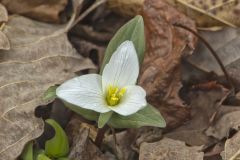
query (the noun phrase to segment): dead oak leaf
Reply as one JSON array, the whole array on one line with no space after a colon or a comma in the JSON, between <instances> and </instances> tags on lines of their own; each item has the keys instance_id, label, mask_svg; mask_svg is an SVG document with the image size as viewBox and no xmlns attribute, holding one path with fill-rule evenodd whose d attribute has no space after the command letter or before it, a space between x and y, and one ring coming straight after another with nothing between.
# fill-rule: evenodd
<instances>
[{"instance_id":1,"label":"dead oak leaf","mask_svg":"<svg viewBox=\"0 0 240 160\"><path fill-rule=\"evenodd\" d=\"M157 142L151 143L144 143L141 145L140 152L139 160L175 160L179 159L190 160L203 160L204 153L200 151L201 149L201 147L193 147L185 146L187 145L183 142L167 138L165 138Z\"/></svg>"},{"instance_id":2,"label":"dead oak leaf","mask_svg":"<svg viewBox=\"0 0 240 160\"><path fill-rule=\"evenodd\" d=\"M225 144L224 150L225 151L221 152L221 156L223 160L238 160L240 157L240 132L237 133L231 138L227 140Z\"/></svg>"},{"instance_id":3,"label":"dead oak leaf","mask_svg":"<svg viewBox=\"0 0 240 160\"><path fill-rule=\"evenodd\" d=\"M165 135L166 137L183 141L190 145L203 145L208 146L213 143L217 140L213 138L206 135L205 131L211 124L211 120L212 118L219 109L221 105L222 100L226 97L228 92L223 88L216 88L218 89L213 89L209 91L193 90L193 91L189 93L190 104L189 105L191 108L191 120L187 122L183 125L170 132Z\"/></svg>"},{"instance_id":4,"label":"dead oak leaf","mask_svg":"<svg viewBox=\"0 0 240 160\"><path fill-rule=\"evenodd\" d=\"M221 106L221 107L218 112L213 123L212 124L206 131L206 133L208 136L212 136L220 140L226 137L226 139L229 135L230 128L231 129L239 130L240 126L240 118L239 120L240 112L240 107L238 106Z\"/></svg>"},{"instance_id":5,"label":"dead oak leaf","mask_svg":"<svg viewBox=\"0 0 240 160\"><path fill-rule=\"evenodd\" d=\"M142 68L141 74L139 78L139 84L146 90L149 102L157 107L162 111L163 115L165 114L164 112L162 103L178 108L177 110L186 110L183 106L182 102L178 96L177 92L181 86L180 77L181 74L178 68L182 57L191 54L191 50L195 47L196 39L193 35L188 32L181 29L173 26L174 23L178 23L189 27L195 30L195 25L193 21L178 11L173 7L164 1L162 0L145 0L142 13L143 15L144 21L146 28L147 48ZM181 123L182 119L187 119L184 117L180 116L181 120L178 119L173 116L171 121L173 121L172 124L176 124L177 121ZM183 52L189 49L189 52ZM172 115L176 115L175 113L171 113Z\"/></svg>"},{"instance_id":6,"label":"dead oak leaf","mask_svg":"<svg viewBox=\"0 0 240 160\"><path fill-rule=\"evenodd\" d=\"M6 9L0 2L0 22L7 22L8 20L8 14Z\"/></svg>"},{"instance_id":7,"label":"dead oak leaf","mask_svg":"<svg viewBox=\"0 0 240 160\"><path fill-rule=\"evenodd\" d=\"M77 75L75 73L84 69L95 68L89 59L82 58L71 45L69 42L65 31L66 25L52 25L38 22L19 16L14 16L9 21L3 31L4 34L8 37L11 44L11 49L7 51L2 49L0 52L0 105L0 140L0 155L1 159L6 159L11 160L16 159L21 152L25 144L29 141L41 135L43 128L43 124L42 120L35 117L34 112L35 106L44 105L49 102L43 101L41 97L48 87L60 83Z\"/></svg>"},{"instance_id":8,"label":"dead oak leaf","mask_svg":"<svg viewBox=\"0 0 240 160\"><path fill-rule=\"evenodd\" d=\"M10 43L7 36L1 31L4 29L5 23L6 22L8 21L8 14L6 9L1 3L0 5L0 49L3 50L9 50L10 48Z\"/></svg>"},{"instance_id":9,"label":"dead oak leaf","mask_svg":"<svg viewBox=\"0 0 240 160\"><path fill-rule=\"evenodd\" d=\"M17 0L13 1L9 0L0 0L0 4L1 2L7 9L10 13L23 15L40 21L49 22L57 22L59 23L61 21L60 16L61 12L63 12L68 3L68 0L54 0L50 1L46 0L34 0L36 1L28 0Z\"/></svg>"}]
</instances>

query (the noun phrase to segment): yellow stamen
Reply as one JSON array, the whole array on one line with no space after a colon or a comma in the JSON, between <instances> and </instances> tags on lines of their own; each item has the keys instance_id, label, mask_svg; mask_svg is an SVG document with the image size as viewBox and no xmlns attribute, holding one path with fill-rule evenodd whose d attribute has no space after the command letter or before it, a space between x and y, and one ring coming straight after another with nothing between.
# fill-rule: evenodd
<instances>
[{"instance_id":1,"label":"yellow stamen","mask_svg":"<svg viewBox=\"0 0 240 160\"><path fill-rule=\"evenodd\" d=\"M117 103L118 105L121 99L124 95L126 91L126 88L121 88L120 90L120 88L109 85L107 92L106 99L106 100L108 104L108 105L113 106L117 105Z\"/></svg>"}]
</instances>

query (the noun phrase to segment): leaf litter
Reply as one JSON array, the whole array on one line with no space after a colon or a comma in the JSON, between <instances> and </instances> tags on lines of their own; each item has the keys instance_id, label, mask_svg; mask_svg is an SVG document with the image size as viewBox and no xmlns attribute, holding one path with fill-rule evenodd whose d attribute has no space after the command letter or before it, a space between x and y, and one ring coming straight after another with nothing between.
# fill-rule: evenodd
<instances>
[{"instance_id":1,"label":"leaf litter","mask_svg":"<svg viewBox=\"0 0 240 160\"><path fill-rule=\"evenodd\" d=\"M213 160L221 155L223 160L238 160L240 147L239 142L239 98L235 94L235 100L231 101L231 91L227 82L224 78L219 66L204 45L197 38L187 31L173 26L178 23L197 31L197 28L228 25L233 26L239 25L232 12L227 13L226 9L237 11L238 5L229 2L227 6L217 1L215 5L224 6L214 17L198 4L192 4L192 1L161 1L154 0L138 1L132 0L127 2L114 0L108 2L108 6L103 5L87 17L67 34L71 24L59 25L39 22L17 15L13 15L6 18L6 10L0 5L0 12L4 13L1 19L5 24L0 33L0 95L1 99L0 104L0 126L4 129L0 131L0 159L16 159L23 149L26 143L42 135L44 125L42 120L35 117L34 111L37 106L49 104L51 102L42 100L41 96L48 87L60 84L66 80L76 76L79 71L96 68L88 57L90 57L99 69L107 43L116 30L125 23L128 18L122 16L140 13L144 16L147 41L147 50L139 80L139 84L146 89L149 102L162 112L168 126L164 129L152 127L143 127L138 129L116 130L116 143L112 132L108 132L105 139L103 148L98 148L92 141L96 136L96 129L77 115L72 116L70 121L62 121L67 124L66 131L71 143L69 158L76 159L87 159L110 160L119 158L128 160L139 159L159 159L172 160L178 158L193 160L201 160L206 159ZM203 31L199 32L213 47L235 83L235 92L239 91L239 52L238 28L224 28L217 31ZM33 8L27 0L25 2L30 8L29 12L23 12L23 15L42 21L55 22L65 21L63 17L59 16L60 12L68 10L66 2L57 2L58 9L47 18L43 16L43 10L38 10L38 6ZM10 13L20 13L10 9L12 4L6 7ZM59 115L65 115L53 110L56 117L60 121ZM110 9L121 14L116 16ZM209 0L203 3L211 5ZM85 7L92 3L88 2Z\"/></svg>"}]
</instances>

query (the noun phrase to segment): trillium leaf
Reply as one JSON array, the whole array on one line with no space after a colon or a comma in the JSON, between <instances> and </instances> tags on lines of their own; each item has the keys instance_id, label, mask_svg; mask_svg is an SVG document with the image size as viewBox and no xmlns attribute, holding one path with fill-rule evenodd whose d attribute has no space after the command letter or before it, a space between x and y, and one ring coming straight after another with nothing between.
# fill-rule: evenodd
<instances>
[{"instance_id":1,"label":"trillium leaf","mask_svg":"<svg viewBox=\"0 0 240 160\"><path fill-rule=\"evenodd\" d=\"M56 94L56 90L58 86L56 85L49 87L45 93L44 92L43 99L46 100L52 100L56 98L57 97Z\"/></svg>"},{"instance_id":2,"label":"trillium leaf","mask_svg":"<svg viewBox=\"0 0 240 160\"><path fill-rule=\"evenodd\" d=\"M112 116L113 112L111 111L106 113L102 113L99 115L98 122L98 128L100 128L104 127L107 122L109 121Z\"/></svg>"},{"instance_id":3,"label":"trillium leaf","mask_svg":"<svg viewBox=\"0 0 240 160\"><path fill-rule=\"evenodd\" d=\"M122 116L118 114L114 113L108 123L111 127L116 128L138 128L144 126L150 126L161 127L165 127L166 125L166 123L159 111L149 104L146 107L136 113L129 116Z\"/></svg>"},{"instance_id":4,"label":"trillium leaf","mask_svg":"<svg viewBox=\"0 0 240 160\"><path fill-rule=\"evenodd\" d=\"M96 112L91 110L86 109L70 104L66 102L64 102L65 106L78 114L87 119L91 121L97 121L98 117L99 117L99 113Z\"/></svg>"},{"instance_id":5,"label":"trillium leaf","mask_svg":"<svg viewBox=\"0 0 240 160\"><path fill-rule=\"evenodd\" d=\"M37 156L37 160L51 160L49 157L44 154L40 154Z\"/></svg>"},{"instance_id":6,"label":"trillium leaf","mask_svg":"<svg viewBox=\"0 0 240 160\"><path fill-rule=\"evenodd\" d=\"M141 65L142 62L144 57L145 45L144 26L144 24L142 16L138 15L123 26L120 28L114 36L109 43L105 52L105 54L103 62L101 68L101 72L100 72L101 74L103 70L105 65L108 63L111 57L114 52L123 41L129 40L133 42L137 53L138 54L139 64Z\"/></svg>"},{"instance_id":7,"label":"trillium leaf","mask_svg":"<svg viewBox=\"0 0 240 160\"><path fill-rule=\"evenodd\" d=\"M66 134L59 124L54 120L53 119L50 119L46 120L46 124L47 123L53 127L55 131L55 136L51 139L47 141L46 140L45 147L46 155L48 155L50 157L57 158L62 157L67 155L69 151L69 147L68 138Z\"/></svg>"},{"instance_id":8,"label":"trillium leaf","mask_svg":"<svg viewBox=\"0 0 240 160\"><path fill-rule=\"evenodd\" d=\"M56 159L58 160L71 160L69 158L65 157L61 157L61 158Z\"/></svg>"},{"instance_id":9,"label":"trillium leaf","mask_svg":"<svg viewBox=\"0 0 240 160\"><path fill-rule=\"evenodd\" d=\"M24 160L33 160L33 142L31 142L27 144L24 149L22 154L21 155L21 159Z\"/></svg>"}]
</instances>

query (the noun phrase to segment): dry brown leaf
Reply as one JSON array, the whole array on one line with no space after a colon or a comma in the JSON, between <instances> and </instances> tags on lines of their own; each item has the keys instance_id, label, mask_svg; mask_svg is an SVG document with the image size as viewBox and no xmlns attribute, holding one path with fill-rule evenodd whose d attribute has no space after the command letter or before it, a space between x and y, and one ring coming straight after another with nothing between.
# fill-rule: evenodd
<instances>
[{"instance_id":1,"label":"dry brown leaf","mask_svg":"<svg viewBox=\"0 0 240 160\"><path fill-rule=\"evenodd\" d=\"M136 159L133 157L136 157L136 153L131 147L135 140L136 132L129 130L125 131L119 133L116 133L116 136L117 144L115 144L114 137L112 134L107 136L105 136L104 141L104 145L105 143L108 147L109 148L114 151L115 154L117 154L118 159L125 160L131 160Z\"/></svg>"},{"instance_id":2,"label":"dry brown leaf","mask_svg":"<svg viewBox=\"0 0 240 160\"><path fill-rule=\"evenodd\" d=\"M150 104L152 104L161 109L161 105L162 103L173 106L179 108L175 110L187 110L183 106L181 101L176 92L181 86L180 79L180 72L177 68L179 67L181 58L186 55L190 54L190 52L184 52L185 49L193 49L195 45L196 39L193 35L179 28L175 28L172 24L177 23L187 26L195 30L194 22L184 15L179 12L167 3L162 0L146 0L143 9L143 15L145 23L146 29L147 46L147 50L142 68L142 71L139 80L139 84L144 87L147 93L148 99ZM179 116L182 119L175 118L175 122L182 122L182 120L187 118ZM172 118L177 115L174 113L170 114L174 116ZM164 116L164 111L162 111Z\"/></svg>"},{"instance_id":3,"label":"dry brown leaf","mask_svg":"<svg viewBox=\"0 0 240 160\"><path fill-rule=\"evenodd\" d=\"M209 91L204 91L198 90L200 91L193 90L193 91L189 93L190 105L192 109L191 114L192 119L183 125L176 129L166 134L165 136L174 139L180 140L185 142L190 145L203 145L207 146L212 143L216 141L215 139L207 136L204 132L210 125L211 124L211 120L214 115L219 108L223 99L226 97L227 93L225 89L224 88L221 88L217 89L213 89Z\"/></svg>"},{"instance_id":4,"label":"dry brown leaf","mask_svg":"<svg viewBox=\"0 0 240 160\"><path fill-rule=\"evenodd\" d=\"M9 0L0 0L0 4L1 2L7 9L10 13L19 14L35 19L40 21L49 22L53 22L58 23L62 20L60 20L60 16L61 12L63 12L68 3L68 0L50 0L52 1L46 0L13 0L15 1Z\"/></svg>"},{"instance_id":5,"label":"dry brown leaf","mask_svg":"<svg viewBox=\"0 0 240 160\"><path fill-rule=\"evenodd\" d=\"M225 145L225 149L222 153L221 151L221 156L223 160L238 160L240 157L240 132L237 133L231 138L226 141Z\"/></svg>"},{"instance_id":6,"label":"dry brown leaf","mask_svg":"<svg viewBox=\"0 0 240 160\"><path fill-rule=\"evenodd\" d=\"M3 22L7 22L8 20L8 14L6 9L0 2L0 23Z\"/></svg>"},{"instance_id":7,"label":"dry brown leaf","mask_svg":"<svg viewBox=\"0 0 240 160\"><path fill-rule=\"evenodd\" d=\"M174 140L167 138L165 138L161 140L161 141L153 143L144 143L141 145L140 152L139 160L176 160L180 159L189 160L203 160L204 153L199 151L201 150L201 147L192 147L186 146L184 142Z\"/></svg>"},{"instance_id":8,"label":"dry brown leaf","mask_svg":"<svg viewBox=\"0 0 240 160\"><path fill-rule=\"evenodd\" d=\"M215 50L222 62L225 66L228 66L237 61L240 59L239 49L240 39L239 34L240 36L240 31L239 29L229 28L225 28L225 29L218 31L213 32L209 31L204 31L200 32L201 34ZM198 68L207 72L211 72L212 71L218 74L219 75L223 75L223 73L216 60L211 54L209 50L200 42L197 47L192 56L187 59L190 63Z\"/></svg>"},{"instance_id":9,"label":"dry brown leaf","mask_svg":"<svg viewBox=\"0 0 240 160\"><path fill-rule=\"evenodd\" d=\"M173 3L179 8L177 9L179 9L188 16L195 20L198 26L201 27L210 27L227 25L233 27L240 26L240 19L239 21L240 11L239 0L203 0L205 1L199 0L166 0Z\"/></svg>"},{"instance_id":10,"label":"dry brown leaf","mask_svg":"<svg viewBox=\"0 0 240 160\"><path fill-rule=\"evenodd\" d=\"M109 8L122 14L123 15L133 16L141 12L142 7L144 2L144 0L111 0L107 2L109 3L108 4Z\"/></svg>"},{"instance_id":11,"label":"dry brown leaf","mask_svg":"<svg viewBox=\"0 0 240 160\"><path fill-rule=\"evenodd\" d=\"M9 50L10 48L10 43L8 38L1 30L0 33L0 51L1 49L4 50Z\"/></svg>"},{"instance_id":12,"label":"dry brown leaf","mask_svg":"<svg viewBox=\"0 0 240 160\"><path fill-rule=\"evenodd\" d=\"M82 58L76 51L69 42L66 33L65 26L61 26L51 25L34 21L20 16L15 16L10 19L3 31L9 39L11 44L11 49L8 51L0 51L0 95L1 99L0 104L0 128L2 128L0 131L0 155L1 159L12 160L16 158L21 152L25 144L29 141L41 135L43 128L43 124L42 120L35 117L34 112L35 107L46 104L48 102L43 101L41 97L48 87L55 84L59 84L70 78L76 76L75 72L85 69L94 68L90 60Z\"/></svg>"},{"instance_id":13,"label":"dry brown leaf","mask_svg":"<svg viewBox=\"0 0 240 160\"><path fill-rule=\"evenodd\" d=\"M8 21L8 14L6 9L0 2L0 51L1 49L4 50L9 50L10 48L10 43L7 36L1 31L4 29L5 23L6 22Z\"/></svg>"},{"instance_id":14,"label":"dry brown leaf","mask_svg":"<svg viewBox=\"0 0 240 160\"><path fill-rule=\"evenodd\" d=\"M212 136L220 140L226 137L226 139L229 135L229 133L230 129L234 129L239 130L240 126L240 118L239 120L240 114L240 107L238 106L221 106L221 107L215 117L214 123L206 130L206 133L208 136Z\"/></svg>"},{"instance_id":15,"label":"dry brown leaf","mask_svg":"<svg viewBox=\"0 0 240 160\"><path fill-rule=\"evenodd\" d=\"M111 155L113 154L107 153L103 154L100 150L100 149L96 147L90 139L91 135L96 133L93 127L84 123L80 120L78 116L73 116L68 125L66 129L69 139L70 137L71 147L70 152L68 157L71 159L76 160L116 160L115 156Z\"/></svg>"},{"instance_id":16,"label":"dry brown leaf","mask_svg":"<svg viewBox=\"0 0 240 160\"><path fill-rule=\"evenodd\" d=\"M204 28L215 29L213 30L219 29L220 26L228 25L233 27L240 26L240 21L238 17L239 17L240 13L240 5L239 0L183 0L167 0L165 1L169 3L172 5L180 11L185 14L191 18L196 22L198 27ZM109 1L109 8L123 15L128 15L132 16L140 13L141 9L144 4L144 0L113 0Z\"/></svg>"}]
</instances>

